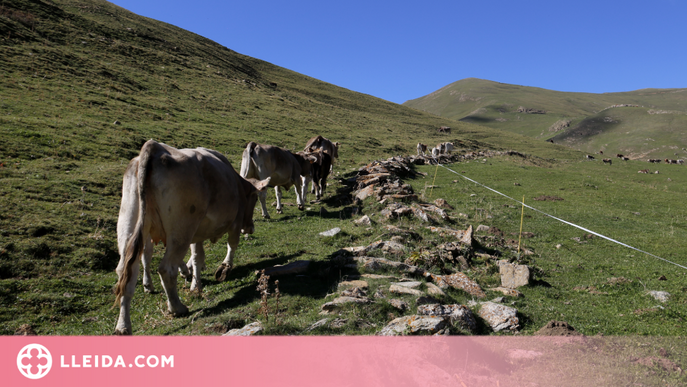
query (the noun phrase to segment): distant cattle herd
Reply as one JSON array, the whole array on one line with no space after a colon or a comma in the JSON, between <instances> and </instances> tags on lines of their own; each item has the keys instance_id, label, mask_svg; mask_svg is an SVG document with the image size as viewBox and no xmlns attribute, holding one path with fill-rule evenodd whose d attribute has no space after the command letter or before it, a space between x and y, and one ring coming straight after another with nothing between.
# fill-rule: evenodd
<instances>
[{"instance_id":1,"label":"distant cattle herd","mask_svg":"<svg viewBox=\"0 0 687 387\"><path fill-rule=\"evenodd\" d=\"M667 164L684 164L684 159L667 159L667 158L663 160L659 159L648 159L647 161L650 163L660 163L664 162ZM624 161L629 161L630 158L621 154L616 154L616 157ZM604 164L612 165L612 159L608 158L603 158L602 160ZM588 154L584 157L588 160L595 160L594 156ZM649 173L648 170L640 170L639 173ZM603 155L603 151L600 151L599 154Z\"/></svg>"}]
</instances>

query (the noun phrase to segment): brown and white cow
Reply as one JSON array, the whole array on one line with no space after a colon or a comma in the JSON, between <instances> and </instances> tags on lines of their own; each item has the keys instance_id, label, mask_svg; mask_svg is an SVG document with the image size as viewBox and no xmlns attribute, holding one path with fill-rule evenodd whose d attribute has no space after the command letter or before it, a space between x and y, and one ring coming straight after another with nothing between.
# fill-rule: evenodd
<instances>
[{"instance_id":1,"label":"brown and white cow","mask_svg":"<svg viewBox=\"0 0 687 387\"><path fill-rule=\"evenodd\" d=\"M208 239L215 243L223 234L228 234L228 254L222 264L227 270L231 268L241 232L249 234L254 231L253 212L260 191L264 191L269 184L269 180L244 179L235 171L227 159L219 152L203 148L189 149L178 149L150 140L142 148L139 155L130 161L123 178L122 198L117 227L120 260L117 268L118 280L115 290L116 302L121 307L114 334L132 334L130 310L139 271L141 255L149 262L153 244L160 242L165 243L165 252L158 267L158 272L168 300L168 310L174 317L188 313L188 309L180 300L177 291L177 270L185 268L183 259L191 244L192 250L202 249L202 242ZM195 272L205 265L197 260L197 252L191 262Z\"/></svg>"},{"instance_id":2,"label":"brown and white cow","mask_svg":"<svg viewBox=\"0 0 687 387\"><path fill-rule=\"evenodd\" d=\"M420 155L425 156L425 155L427 151L427 146L426 144L418 143L417 146L417 153L418 157Z\"/></svg>"},{"instance_id":3,"label":"brown and white cow","mask_svg":"<svg viewBox=\"0 0 687 387\"><path fill-rule=\"evenodd\" d=\"M277 213L282 213L281 196L280 186L288 190L294 185L299 210L304 210L306 199L306 180L300 177L312 178L312 164L318 160L314 155L299 152L295 154L288 150L269 145L261 145L250 141L243 152L240 173L243 178L265 179L271 176L270 185L274 187L277 200ZM262 191L258 196L261 202L262 216L270 219L266 205L266 192Z\"/></svg>"},{"instance_id":4,"label":"brown and white cow","mask_svg":"<svg viewBox=\"0 0 687 387\"><path fill-rule=\"evenodd\" d=\"M605 158L602 160L605 165L606 163L610 165L612 165L612 159Z\"/></svg>"}]
</instances>

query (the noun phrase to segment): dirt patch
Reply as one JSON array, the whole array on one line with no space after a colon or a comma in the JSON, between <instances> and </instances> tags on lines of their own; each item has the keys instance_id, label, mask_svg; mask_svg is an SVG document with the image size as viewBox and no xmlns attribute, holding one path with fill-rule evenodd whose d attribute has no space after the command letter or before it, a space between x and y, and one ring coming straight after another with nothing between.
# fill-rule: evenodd
<instances>
[{"instance_id":1,"label":"dirt patch","mask_svg":"<svg viewBox=\"0 0 687 387\"><path fill-rule=\"evenodd\" d=\"M582 334L578 332L571 326L566 322L553 320L548 322L545 326L535 333L535 335L542 336L581 336Z\"/></svg>"},{"instance_id":2,"label":"dirt patch","mask_svg":"<svg viewBox=\"0 0 687 387\"><path fill-rule=\"evenodd\" d=\"M672 372L678 372L682 375L682 369L675 363L669 359L660 357L651 356L637 359L630 359L633 363L642 365L651 368L658 367L665 371Z\"/></svg>"},{"instance_id":3,"label":"dirt patch","mask_svg":"<svg viewBox=\"0 0 687 387\"><path fill-rule=\"evenodd\" d=\"M562 201L565 199L555 196L553 196L543 195L532 199L536 201Z\"/></svg>"}]
</instances>

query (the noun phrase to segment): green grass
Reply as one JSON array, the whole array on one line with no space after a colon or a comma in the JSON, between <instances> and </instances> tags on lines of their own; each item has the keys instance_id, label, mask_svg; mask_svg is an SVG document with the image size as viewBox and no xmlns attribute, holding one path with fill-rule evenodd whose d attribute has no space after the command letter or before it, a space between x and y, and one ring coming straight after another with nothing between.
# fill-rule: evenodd
<instances>
[{"instance_id":1,"label":"green grass","mask_svg":"<svg viewBox=\"0 0 687 387\"><path fill-rule=\"evenodd\" d=\"M687 317L687 300L684 296L687 270L600 238L585 239L585 232L526 208L523 231L533 233L534 237L523 240L524 246L536 254L522 258L535 267L540 280L549 284L531 286L523 290L525 298L513 300L527 322L524 331L532 333L552 319L567 321L578 330L588 335L684 335L684 322ZM517 200L524 198L526 203L544 212L685 266L681 247L687 228L687 214L680 205L687 188L682 169L677 166L662 166L660 174L645 175L635 172L644 164L637 162L617 163L611 166L596 162L559 163L541 166L511 158L456 164L451 168ZM506 237L517 241L520 224L521 205L465 180L447 170L439 168L433 196L445 198L469 217L468 222L498 227L506 233ZM664 290L672 294L672 300L664 306L646 294L646 290ZM543 195L561 197L563 201L533 201ZM433 175L435 168L425 167L424 171ZM513 256L513 251L505 250L505 257ZM418 189L427 182L414 182ZM571 238L581 238L581 243ZM612 280L621 277L628 280Z\"/></svg>"}]
</instances>

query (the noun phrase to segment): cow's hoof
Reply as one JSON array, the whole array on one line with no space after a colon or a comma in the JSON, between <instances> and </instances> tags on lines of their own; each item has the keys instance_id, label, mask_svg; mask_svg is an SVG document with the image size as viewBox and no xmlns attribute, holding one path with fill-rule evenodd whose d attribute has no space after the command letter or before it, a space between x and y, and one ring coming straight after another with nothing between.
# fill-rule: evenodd
<instances>
[{"instance_id":1,"label":"cow's hoof","mask_svg":"<svg viewBox=\"0 0 687 387\"><path fill-rule=\"evenodd\" d=\"M125 328L123 329L115 329L114 333L113 334L117 336L127 336L131 335L131 333L129 329Z\"/></svg>"},{"instance_id":2,"label":"cow's hoof","mask_svg":"<svg viewBox=\"0 0 687 387\"><path fill-rule=\"evenodd\" d=\"M215 273L215 277L217 281L221 282L225 281L227 276L231 271L232 267L226 264L227 263L222 263L217 269Z\"/></svg>"},{"instance_id":3,"label":"cow's hoof","mask_svg":"<svg viewBox=\"0 0 687 387\"><path fill-rule=\"evenodd\" d=\"M174 312L170 312L170 315L173 317L183 317L188 315L189 313L188 307L184 306L183 307L181 310Z\"/></svg>"},{"instance_id":4,"label":"cow's hoof","mask_svg":"<svg viewBox=\"0 0 687 387\"><path fill-rule=\"evenodd\" d=\"M262 218L266 219L270 219L270 216L267 214L262 216L264 217Z\"/></svg>"},{"instance_id":5,"label":"cow's hoof","mask_svg":"<svg viewBox=\"0 0 687 387\"><path fill-rule=\"evenodd\" d=\"M278 209L275 211L279 214L283 214L283 210L282 209Z\"/></svg>"},{"instance_id":6,"label":"cow's hoof","mask_svg":"<svg viewBox=\"0 0 687 387\"><path fill-rule=\"evenodd\" d=\"M298 209L301 211L302 211L306 208L302 205L298 205Z\"/></svg>"},{"instance_id":7,"label":"cow's hoof","mask_svg":"<svg viewBox=\"0 0 687 387\"><path fill-rule=\"evenodd\" d=\"M155 290L153 285L152 284L146 285L144 283L144 292L150 294L155 293Z\"/></svg>"}]
</instances>

